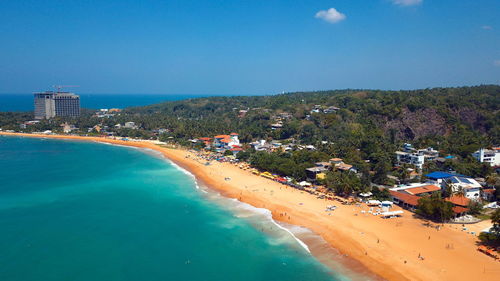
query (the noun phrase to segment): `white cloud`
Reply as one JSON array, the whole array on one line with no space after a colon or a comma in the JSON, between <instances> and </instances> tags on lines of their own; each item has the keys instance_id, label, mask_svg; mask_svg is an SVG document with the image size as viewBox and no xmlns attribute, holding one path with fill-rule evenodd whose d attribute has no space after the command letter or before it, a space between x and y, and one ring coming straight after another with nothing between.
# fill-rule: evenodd
<instances>
[{"instance_id":1,"label":"white cloud","mask_svg":"<svg viewBox=\"0 0 500 281\"><path fill-rule=\"evenodd\" d=\"M498 67L500 67L500 60L494 60L493 64Z\"/></svg>"},{"instance_id":2,"label":"white cloud","mask_svg":"<svg viewBox=\"0 0 500 281\"><path fill-rule=\"evenodd\" d=\"M424 1L422 0L390 0L394 3L393 4L401 6L412 6L421 4Z\"/></svg>"},{"instance_id":3,"label":"white cloud","mask_svg":"<svg viewBox=\"0 0 500 281\"><path fill-rule=\"evenodd\" d=\"M481 26L482 29L487 30L492 30L493 28L493 27L488 25L485 25Z\"/></svg>"},{"instance_id":4,"label":"white cloud","mask_svg":"<svg viewBox=\"0 0 500 281\"><path fill-rule=\"evenodd\" d=\"M327 10L322 10L318 11L315 15L315 18L318 18L326 21L330 23L337 23L345 19L346 18L345 14L341 13L334 8L331 8Z\"/></svg>"}]
</instances>

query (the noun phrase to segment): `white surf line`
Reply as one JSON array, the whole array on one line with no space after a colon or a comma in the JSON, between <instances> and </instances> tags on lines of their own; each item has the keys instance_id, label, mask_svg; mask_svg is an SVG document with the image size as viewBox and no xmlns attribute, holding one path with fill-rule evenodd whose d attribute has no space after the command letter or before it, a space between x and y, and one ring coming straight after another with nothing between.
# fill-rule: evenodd
<instances>
[{"instance_id":1,"label":"white surf line","mask_svg":"<svg viewBox=\"0 0 500 281\"><path fill-rule=\"evenodd\" d=\"M223 196L218 192L216 194L222 198L236 201L251 211L258 214L263 214L267 218L275 225L280 229L286 232L293 237L295 241L309 253L311 254L309 247L290 230L282 226L276 221L272 217L272 212L268 209L255 207L247 203L238 200L234 198L230 198ZM197 180L195 175L187 170L178 165L173 161L160 152L149 148L133 147L143 150L153 151L171 164L177 169L187 175L188 175L194 179L196 189L200 190ZM117 146L131 147L132 146L121 145ZM116 144L108 143L111 145L115 145ZM208 191L201 190L205 193Z\"/></svg>"}]
</instances>

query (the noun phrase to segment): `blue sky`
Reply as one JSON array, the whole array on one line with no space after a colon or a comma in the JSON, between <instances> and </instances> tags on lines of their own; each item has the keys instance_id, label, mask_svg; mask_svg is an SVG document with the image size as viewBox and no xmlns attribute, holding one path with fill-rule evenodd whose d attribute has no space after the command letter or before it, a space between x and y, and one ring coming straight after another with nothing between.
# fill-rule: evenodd
<instances>
[{"instance_id":1,"label":"blue sky","mask_svg":"<svg viewBox=\"0 0 500 281\"><path fill-rule=\"evenodd\" d=\"M269 0L227 1L215 0L140 1L2 0L0 4L0 93L27 93L46 89L55 84L81 85L76 92L87 93L237 94L269 94L287 91L357 88L400 89L487 84L500 84L500 0L349 0L327 1Z\"/></svg>"}]
</instances>

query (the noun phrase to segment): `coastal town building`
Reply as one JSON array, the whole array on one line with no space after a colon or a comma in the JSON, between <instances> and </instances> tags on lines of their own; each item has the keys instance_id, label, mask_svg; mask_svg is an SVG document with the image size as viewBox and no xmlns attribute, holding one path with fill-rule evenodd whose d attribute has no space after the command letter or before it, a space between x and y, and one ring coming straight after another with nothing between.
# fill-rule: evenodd
<instances>
[{"instance_id":1,"label":"coastal town building","mask_svg":"<svg viewBox=\"0 0 500 281\"><path fill-rule=\"evenodd\" d=\"M80 98L79 96L69 92L59 92L48 91L44 92L34 93L34 111L35 119L49 119L57 116L60 117L76 117L80 116Z\"/></svg>"},{"instance_id":2,"label":"coastal town building","mask_svg":"<svg viewBox=\"0 0 500 281\"><path fill-rule=\"evenodd\" d=\"M316 113L321 113L328 114L337 112L337 111L341 109L335 106L330 106L314 105L310 111L311 114Z\"/></svg>"},{"instance_id":3,"label":"coastal town building","mask_svg":"<svg viewBox=\"0 0 500 281\"><path fill-rule=\"evenodd\" d=\"M441 192L441 187L434 185L423 185L425 186L415 187L411 187L406 189L400 190L403 192L412 195L421 196L425 196L430 195L434 193L438 193Z\"/></svg>"},{"instance_id":4,"label":"coastal town building","mask_svg":"<svg viewBox=\"0 0 500 281\"><path fill-rule=\"evenodd\" d=\"M418 206L418 201L420 198L419 196L413 195L407 193L390 190L389 191L390 195L393 202L408 210L415 211Z\"/></svg>"},{"instance_id":5,"label":"coastal town building","mask_svg":"<svg viewBox=\"0 0 500 281\"><path fill-rule=\"evenodd\" d=\"M278 116L281 120L288 120L293 118L293 115L291 113L285 112L281 112L283 113L279 113Z\"/></svg>"},{"instance_id":6,"label":"coastal town building","mask_svg":"<svg viewBox=\"0 0 500 281\"><path fill-rule=\"evenodd\" d=\"M482 148L472 154L472 156L482 163L486 163L490 165L491 166L500 166L500 147L495 147L491 149L486 149Z\"/></svg>"},{"instance_id":7,"label":"coastal town building","mask_svg":"<svg viewBox=\"0 0 500 281\"><path fill-rule=\"evenodd\" d=\"M314 105L310 112L311 114L316 113L320 113L322 109L322 106L320 105Z\"/></svg>"},{"instance_id":8,"label":"coastal town building","mask_svg":"<svg viewBox=\"0 0 500 281\"><path fill-rule=\"evenodd\" d=\"M251 143L250 144L255 150L256 151L266 151L270 152L272 149L272 144L269 143L262 139Z\"/></svg>"},{"instance_id":9,"label":"coastal town building","mask_svg":"<svg viewBox=\"0 0 500 281\"><path fill-rule=\"evenodd\" d=\"M425 161L432 161L436 160L439 156L439 152L431 147L426 148L422 149L415 149L411 144L405 143L403 146L403 151L397 151L395 152L397 164L404 164L404 163L413 165L417 167L418 169L422 169Z\"/></svg>"},{"instance_id":10,"label":"coastal town building","mask_svg":"<svg viewBox=\"0 0 500 281\"><path fill-rule=\"evenodd\" d=\"M136 122L125 122L123 127L129 129L138 129L138 126L134 123Z\"/></svg>"},{"instance_id":11,"label":"coastal town building","mask_svg":"<svg viewBox=\"0 0 500 281\"><path fill-rule=\"evenodd\" d=\"M233 146L230 150L233 154L235 157L239 152L243 151L243 148L239 146Z\"/></svg>"},{"instance_id":12,"label":"coastal town building","mask_svg":"<svg viewBox=\"0 0 500 281\"><path fill-rule=\"evenodd\" d=\"M213 141L213 145L215 148L224 149L229 149L233 147L234 146L240 146L240 142L238 136L240 136L236 133L232 133L229 135L219 135L215 136Z\"/></svg>"},{"instance_id":13,"label":"coastal town building","mask_svg":"<svg viewBox=\"0 0 500 281\"><path fill-rule=\"evenodd\" d=\"M482 190L482 198L483 200L491 202L492 201L495 199L495 195L496 191L494 188L487 188Z\"/></svg>"},{"instance_id":14,"label":"coastal town building","mask_svg":"<svg viewBox=\"0 0 500 281\"><path fill-rule=\"evenodd\" d=\"M317 166L315 167L307 168L306 171L307 181L309 181L313 182L319 179L324 179L328 170L329 169L322 166Z\"/></svg>"},{"instance_id":15,"label":"coastal town building","mask_svg":"<svg viewBox=\"0 0 500 281\"><path fill-rule=\"evenodd\" d=\"M447 201L451 203L455 206L466 207L470 204L470 199L469 199L466 197L459 195L453 195L445 199Z\"/></svg>"},{"instance_id":16,"label":"coastal town building","mask_svg":"<svg viewBox=\"0 0 500 281\"><path fill-rule=\"evenodd\" d=\"M271 124L271 127L273 130L280 129L283 127L283 124L280 120L279 122Z\"/></svg>"},{"instance_id":17,"label":"coastal town building","mask_svg":"<svg viewBox=\"0 0 500 281\"><path fill-rule=\"evenodd\" d=\"M335 168L341 171L347 172L351 172L356 173L358 172L356 168L349 164L343 163L341 163L337 165L336 164Z\"/></svg>"},{"instance_id":18,"label":"coastal town building","mask_svg":"<svg viewBox=\"0 0 500 281\"><path fill-rule=\"evenodd\" d=\"M330 106L323 110L323 113L328 114L332 113L336 113L340 108L334 106Z\"/></svg>"},{"instance_id":19,"label":"coastal town building","mask_svg":"<svg viewBox=\"0 0 500 281\"><path fill-rule=\"evenodd\" d=\"M482 187L480 183L474 179L460 174L454 173L437 171L424 175L428 178L428 182L440 187L443 192L447 187L451 187L451 193L462 193L467 198L473 200L479 200L481 197L481 189Z\"/></svg>"},{"instance_id":20,"label":"coastal town building","mask_svg":"<svg viewBox=\"0 0 500 281\"><path fill-rule=\"evenodd\" d=\"M329 161L331 164L336 165L343 163L343 159L339 158L331 158Z\"/></svg>"},{"instance_id":21,"label":"coastal town building","mask_svg":"<svg viewBox=\"0 0 500 281\"><path fill-rule=\"evenodd\" d=\"M23 123L20 124L20 128L22 129L26 129L29 126L34 125L40 122L39 120L33 120L31 121L27 121Z\"/></svg>"},{"instance_id":22,"label":"coastal town building","mask_svg":"<svg viewBox=\"0 0 500 281\"><path fill-rule=\"evenodd\" d=\"M416 196L418 195L409 194L405 192L390 190L389 191L392 201L400 206L413 212L417 209L419 204L419 200L424 197L429 195ZM467 207L470 201L469 199L463 196L454 195L445 199L445 200L453 204L452 210L455 218L460 217L466 214L469 210Z\"/></svg>"},{"instance_id":23,"label":"coastal town building","mask_svg":"<svg viewBox=\"0 0 500 281\"><path fill-rule=\"evenodd\" d=\"M419 169L422 169L425 161L425 158L423 154L422 155L417 153L400 151L396 151L396 160L398 164L404 164L404 163L413 165Z\"/></svg>"},{"instance_id":24,"label":"coastal town building","mask_svg":"<svg viewBox=\"0 0 500 281\"><path fill-rule=\"evenodd\" d=\"M467 198L473 200L478 200L481 198L480 194L481 189L481 185L474 179L466 177L454 176L445 180L445 183L451 187L453 193L462 193Z\"/></svg>"},{"instance_id":25,"label":"coastal town building","mask_svg":"<svg viewBox=\"0 0 500 281\"><path fill-rule=\"evenodd\" d=\"M438 151L431 147L429 147L422 149L418 149L417 152L419 154L423 154L425 159L425 161L434 161L438 156L439 158L439 151Z\"/></svg>"},{"instance_id":26,"label":"coastal town building","mask_svg":"<svg viewBox=\"0 0 500 281\"><path fill-rule=\"evenodd\" d=\"M452 177L457 176L462 177L466 177L463 175L451 172L448 172L436 171L425 175L425 177L429 180L426 180L430 183L435 184L439 186L442 186L445 180Z\"/></svg>"},{"instance_id":27,"label":"coastal town building","mask_svg":"<svg viewBox=\"0 0 500 281\"><path fill-rule=\"evenodd\" d=\"M347 164L343 162L343 159L339 158L331 158L329 161L329 162L332 166L334 168L338 170L346 172L350 172L357 173L358 171L353 165Z\"/></svg>"},{"instance_id":28,"label":"coastal town building","mask_svg":"<svg viewBox=\"0 0 500 281\"><path fill-rule=\"evenodd\" d=\"M74 126L75 125L69 124L66 122L62 124L61 125L62 129L63 127L63 132L67 134L67 133L71 133L73 131L78 129Z\"/></svg>"},{"instance_id":29,"label":"coastal town building","mask_svg":"<svg viewBox=\"0 0 500 281\"><path fill-rule=\"evenodd\" d=\"M114 116L118 113L121 112L121 109L116 108L113 108L109 109L102 109L98 110L95 114L96 117L101 118L109 118Z\"/></svg>"},{"instance_id":30,"label":"coastal town building","mask_svg":"<svg viewBox=\"0 0 500 281\"><path fill-rule=\"evenodd\" d=\"M244 118L246 115L248 111L249 110L239 110L238 117L240 118Z\"/></svg>"},{"instance_id":31,"label":"coastal town building","mask_svg":"<svg viewBox=\"0 0 500 281\"><path fill-rule=\"evenodd\" d=\"M206 148L210 148L213 141L213 138L207 137L202 137L197 139L198 142L203 143Z\"/></svg>"}]
</instances>

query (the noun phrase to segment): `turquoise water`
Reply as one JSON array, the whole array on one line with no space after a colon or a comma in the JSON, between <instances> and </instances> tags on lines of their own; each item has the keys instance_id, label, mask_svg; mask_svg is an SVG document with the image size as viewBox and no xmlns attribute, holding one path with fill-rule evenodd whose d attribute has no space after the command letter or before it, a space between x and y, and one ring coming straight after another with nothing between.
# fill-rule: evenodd
<instances>
[{"instance_id":1,"label":"turquoise water","mask_svg":"<svg viewBox=\"0 0 500 281\"><path fill-rule=\"evenodd\" d=\"M290 235L262 217L243 208L239 214L209 198L215 196L198 189L193 178L160 157L137 149L93 143L0 136L0 280L193 280L268 280L272 281L281 280L338 280L346 276L334 272L317 261Z\"/></svg>"}]
</instances>

